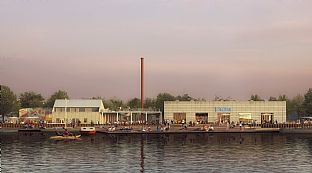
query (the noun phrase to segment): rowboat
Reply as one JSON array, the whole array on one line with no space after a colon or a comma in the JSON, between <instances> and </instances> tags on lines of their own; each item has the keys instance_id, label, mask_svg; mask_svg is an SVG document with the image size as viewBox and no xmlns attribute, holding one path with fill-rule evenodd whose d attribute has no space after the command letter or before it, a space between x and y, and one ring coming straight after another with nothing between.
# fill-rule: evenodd
<instances>
[{"instance_id":1,"label":"rowboat","mask_svg":"<svg viewBox=\"0 0 312 173\"><path fill-rule=\"evenodd\" d=\"M60 136L56 135L58 136L51 136L50 139L57 140L80 140L81 135L71 136Z\"/></svg>"},{"instance_id":2,"label":"rowboat","mask_svg":"<svg viewBox=\"0 0 312 173\"><path fill-rule=\"evenodd\" d=\"M95 135L96 133L95 127L81 127L80 132L82 135Z\"/></svg>"}]
</instances>

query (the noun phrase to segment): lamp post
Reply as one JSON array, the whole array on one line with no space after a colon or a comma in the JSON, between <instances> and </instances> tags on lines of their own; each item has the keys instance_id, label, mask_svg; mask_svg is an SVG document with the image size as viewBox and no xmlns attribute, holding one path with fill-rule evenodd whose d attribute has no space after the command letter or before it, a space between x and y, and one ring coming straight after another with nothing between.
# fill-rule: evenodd
<instances>
[{"instance_id":1,"label":"lamp post","mask_svg":"<svg viewBox=\"0 0 312 173\"><path fill-rule=\"evenodd\" d=\"M63 128L67 129L67 100L65 97L65 121L64 119L65 127Z\"/></svg>"}]
</instances>

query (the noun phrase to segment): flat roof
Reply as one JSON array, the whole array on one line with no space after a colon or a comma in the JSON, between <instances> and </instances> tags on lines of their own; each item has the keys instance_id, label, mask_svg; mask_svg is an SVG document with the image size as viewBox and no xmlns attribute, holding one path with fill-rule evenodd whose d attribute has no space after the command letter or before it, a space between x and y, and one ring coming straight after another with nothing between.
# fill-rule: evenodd
<instances>
[{"instance_id":1,"label":"flat roof","mask_svg":"<svg viewBox=\"0 0 312 173\"><path fill-rule=\"evenodd\" d=\"M102 100L88 99L73 99L69 100L61 99L56 99L53 107L55 108L56 107L96 107L100 108L104 107L103 104Z\"/></svg>"}]
</instances>

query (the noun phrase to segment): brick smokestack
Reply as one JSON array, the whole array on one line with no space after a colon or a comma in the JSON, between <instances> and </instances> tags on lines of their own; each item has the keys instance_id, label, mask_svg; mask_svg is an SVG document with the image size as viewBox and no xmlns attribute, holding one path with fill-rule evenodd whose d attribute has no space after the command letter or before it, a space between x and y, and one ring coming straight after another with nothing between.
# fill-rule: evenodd
<instances>
[{"instance_id":1,"label":"brick smokestack","mask_svg":"<svg viewBox=\"0 0 312 173\"><path fill-rule=\"evenodd\" d=\"M141 108L143 112L144 109L144 58L142 57L140 58L141 62Z\"/></svg>"}]
</instances>

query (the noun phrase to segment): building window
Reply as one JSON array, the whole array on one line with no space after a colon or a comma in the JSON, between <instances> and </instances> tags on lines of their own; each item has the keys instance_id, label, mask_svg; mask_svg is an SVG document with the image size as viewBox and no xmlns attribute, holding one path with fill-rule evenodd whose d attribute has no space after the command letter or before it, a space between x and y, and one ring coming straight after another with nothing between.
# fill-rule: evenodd
<instances>
[{"instance_id":1,"label":"building window","mask_svg":"<svg viewBox=\"0 0 312 173\"><path fill-rule=\"evenodd\" d=\"M94 107L93 109L92 107L92 112L99 112L99 108L98 107Z\"/></svg>"},{"instance_id":2,"label":"building window","mask_svg":"<svg viewBox=\"0 0 312 173\"><path fill-rule=\"evenodd\" d=\"M208 113L195 113L195 118L198 123L203 124L207 124L208 122Z\"/></svg>"},{"instance_id":3,"label":"building window","mask_svg":"<svg viewBox=\"0 0 312 173\"><path fill-rule=\"evenodd\" d=\"M215 121L218 122L219 126L220 125L228 123L231 123L230 118L230 113L217 113L217 118L219 118Z\"/></svg>"},{"instance_id":4,"label":"building window","mask_svg":"<svg viewBox=\"0 0 312 173\"><path fill-rule=\"evenodd\" d=\"M87 123L87 118L84 118L84 123Z\"/></svg>"},{"instance_id":5,"label":"building window","mask_svg":"<svg viewBox=\"0 0 312 173\"><path fill-rule=\"evenodd\" d=\"M174 119L176 123L180 124L181 123L186 123L186 113L173 113L173 119Z\"/></svg>"},{"instance_id":6,"label":"building window","mask_svg":"<svg viewBox=\"0 0 312 173\"><path fill-rule=\"evenodd\" d=\"M60 123L60 119L58 118L56 118L56 123Z\"/></svg>"},{"instance_id":7,"label":"building window","mask_svg":"<svg viewBox=\"0 0 312 173\"><path fill-rule=\"evenodd\" d=\"M80 107L79 110L79 112L85 112L85 108Z\"/></svg>"},{"instance_id":8,"label":"building window","mask_svg":"<svg viewBox=\"0 0 312 173\"><path fill-rule=\"evenodd\" d=\"M261 113L261 124L272 123L273 123L274 113Z\"/></svg>"},{"instance_id":9,"label":"building window","mask_svg":"<svg viewBox=\"0 0 312 173\"><path fill-rule=\"evenodd\" d=\"M245 123L251 123L252 122L252 118L251 113L238 113L239 117L239 121Z\"/></svg>"}]
</instances>

